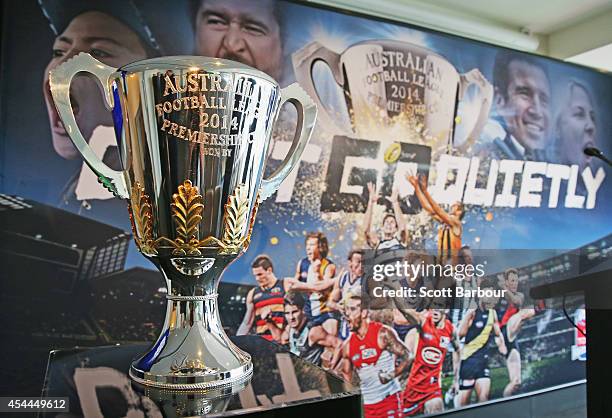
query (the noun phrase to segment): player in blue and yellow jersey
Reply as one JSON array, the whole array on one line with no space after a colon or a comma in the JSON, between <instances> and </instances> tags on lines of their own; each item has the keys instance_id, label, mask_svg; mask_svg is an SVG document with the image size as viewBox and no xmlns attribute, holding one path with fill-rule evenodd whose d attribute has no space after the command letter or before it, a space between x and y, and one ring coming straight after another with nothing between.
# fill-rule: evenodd
<instances>
[{"instance_id":1,"label":"player in blue and yellow jersey","mask_svg":"<svg viewBox=\"0 0 612 418\"><path fill-rule=\"evenodd\" d=\"M459 406L469 405L472 392L475 388L478 403L489 399L490 385L489 354L491 341L494 340L501 354L505 355L507 351L500 329L495 307L498 303L499 297L481 297L478 302L478 308L468 310L459 327L458 334L459 338L465 338L462 350L459 377ZM492 285L482 283L481 289L492 289Z\"/></svg>"},{"instance_id":2,"label":"player in blue and yellow jersey","mask_svg":"<svg viewBox=\"0 0 612 418\"><path fill-rule=\"evenodd\" d=\"M332 290L335 282L334 278L336 270L335 264L328 258L329 248L328 240L322 232L312 232L307 234L305 242L306 256L297 263L295 277L285 279L285 291L296 291L309 293L304 311L308 319L310 327L322 326L328 334L337 335L338 331L338 315L329 303Z\"/></svg>"}]
</instances>

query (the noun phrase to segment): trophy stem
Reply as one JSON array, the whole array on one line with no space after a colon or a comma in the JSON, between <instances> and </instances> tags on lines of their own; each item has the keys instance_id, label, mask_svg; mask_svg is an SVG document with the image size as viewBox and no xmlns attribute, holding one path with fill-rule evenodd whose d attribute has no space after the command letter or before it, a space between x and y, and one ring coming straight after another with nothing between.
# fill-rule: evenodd
<instances>
[{"instance_id":1,"label":"trophy stem","mask_svg":"<svg viewBox=\"0 0 612 418\"><path fill-rule=\"evenodd\" d=\"M199 292L192 291L187 293L205 293L185 295L185 286L180 293L168 279L168 288L166 316L161 334L154 345L130 366L130 375L133 380L144 385L166 389L185 390L206 389L233 384L249 378L252 373L252 364L250 355L239 349L228 337L222 327L219 316L217 301L216 285L208 287L210 292L202 292L203 288L199 286L195 287Z\"/></svg>"}]
</instances>

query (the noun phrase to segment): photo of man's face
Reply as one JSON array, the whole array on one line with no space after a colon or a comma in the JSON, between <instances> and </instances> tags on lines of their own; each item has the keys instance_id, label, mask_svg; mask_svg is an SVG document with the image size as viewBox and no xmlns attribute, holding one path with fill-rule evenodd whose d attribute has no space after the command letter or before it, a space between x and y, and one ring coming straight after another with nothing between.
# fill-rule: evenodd
<instances>
[{"instance_id":1,"label":"photo of man's face","mask_svg":"<svg viewBox=\"0 0 612 418\"><path fill-rule=\"evenodd\" d=\"M260 287L265 287L263 286L267 285L270 280L270 278L273 273L271 268L269 269L264 269L264 268L260 266L252 269L253 276L254 276L257 282Z\"/></svg>"},{"instance_id":2,"label":"photo of man's face","mask_svg":"<svg viewBox=\"0 0 612 418\"><path fill-rule=\"evenodd\" d=\"M528 151L543 149L547 146L548 132L550 120L550 87L547 75L541 68L525 61L512 60L508 68L508 83L506 92L498 92L498 112L504 121L509 133Z\"/></svg>"},{"instance_id":3,"label":"photo of man's face","mask_svg":"<svg viewBox=\"0 0 612 418\"><path fill-rule=\"evenodd\" d=\"M64 159L75 159L80 155L67 134L54 106L49 87L48 72L81 52L86 52L107 65L117 67L146 58L146 52L137 34L127 26L113 17L101 12L91 11L76 16L54 42L51 58L44 72L43 90L51 129L54 149ZM84 76L76 76L71 84L70 99L77 123L85 139L89 140L95 128L100 125L112 126L112 117L110 111L106 109L100 87L92 78Z\"/></svg>"},{"instance_id":4,"label":"photo of man's face","mask_svg":"<svg viewBox=\"0 0 612 418\"><path fill-rule=\"evenodd\" d=\"M308 238L305 245L306 249L306 253L309 260L315 260L320 258L319 245L318 238L314 237L309 237L311 238Z\"/></svg>"},{"instance_id":5,"label":"photo of man's face","mask_svg":"<svg viewBox=\"0 0 612 418\"><path fill-rule=\"evenodd\" d=\"M515 273L511 273L507 275L506 282L507 289L512 290L510 291L516 292L518 289L519 279L517 274Z\"/></svg>"},{"instance_id":6,"label":"photo of man's face","mask_svg":"<svg viewBox=\"0 0 612 418\"><path fill-rule=\"evenodd\" d=\"M284 308L284 312L287 323L290 328L294 329L298 328L303 318L304 312L295 305L285 304Z\"/></svg>"},{"instance_id":7,"label":"photo of man's face","mask_svg":"<svg viewBox=\"0 0 612 418\"><path fill-rule=\"evenodd\" d=\"M395 217L391 216L386 216L383 222L383 226L382 229L384 234L387 235L391 236L396 234L398 230L398 226Z\"/></svg>"},{"instance_id":8,"label":"photo of man's face","mask_svg":"<svg viewBox=\"0 0 612 418\"><path fill-rule=\"evenodd\" d=\"M363 273L363 258L362 254L358 253L354 253L349 261L349 268L352 273L356 276L360 277Z\"/></svg>"},{"instance_id":9,"label":"photo of man's face","mask_svg":"<svg viewBox=\"0 0 612 418\"><path fill-rule=\"evenodd\" d=\"M282 49L279 23L275 14L275 6L273 0L203 0L195 18L195 53L199 55L227 59L237 61L263 71L278 81L282 74Z\"/></svg>"},{"instance_id":10,"label":"photo of man's face","mask_svg":"<svg viewBox=\"0 0 612 418\"><path fill-rule=\"evenodd\" d=\"M361 325L362 321L362 317L361 300L353 298L348 300L345 311L346 315L348 318L350 327L353 332L357 331Z\"/></svg>"}]
</instances>

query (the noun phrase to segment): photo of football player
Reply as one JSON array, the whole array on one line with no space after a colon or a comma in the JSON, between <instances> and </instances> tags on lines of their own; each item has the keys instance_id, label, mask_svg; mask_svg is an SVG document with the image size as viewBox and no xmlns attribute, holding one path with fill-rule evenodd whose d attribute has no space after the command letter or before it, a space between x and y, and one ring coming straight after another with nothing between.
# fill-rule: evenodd
<instances>
[{"instance_id":1,"label":"photo of football player","mask_svg":"<svg viewBox=\"0 0 612 418\"><path fill-rule=\"evenodd\" d=\"M361 288L363 273L363 251L359 250L351 250L348 255L348 269L343 271L336 277L332 291L328 303L331 308L343 313L340 323L339 336L343 341L348 338L350 331L349 323L344 314L344 307L349 298L353 295L361 295Z\"/></svg>"},{"instance_id":2,"label":"photo of football player","mask_svg":"<svg viewBox=\"0 0 612 418\"><path fill-rule=\"evenodd\" d=\"M105 64L117 68L133 62L159 56L161 52L152 32L133 2L112 0L105 1L93 0L78 2L62 2L50 0L41 0L39 3L56 36L49 54L49 61L44 71L42 90L48 116L53 148L58 156L66 160L82 160L81 155L74 145L53 103L49 81L49 72L81 53L86 53ZM98 83L91 77L76 75L70 86L70 101L77 124L84 138L97 156L112 169L120 170L121 166L112 115L107 108ZM125 205L100 185L97 177L84 163L66 180L57 202L60 208L106 222L124 218Z\"/></svg>"},{"instance_id":3,"label":"photo of football player","mask_svg":"<svg viewBox=\"0 0 612 418\"><path fill-rule=\"evenodd\" d=\"M344 378L348 381L352 381L352 373L355 369L359 378L365 418L384 417L402 417L401 388L398 377L407 370L410 360L408 349L399 339L393 329L381 323L370 320L368 309L362 309L360 296L352 296L347 303L346 311L351 328L351 335L343 344L342 349L343 367L342 371Z\"/></svg>"},{"instance_id":4,"label":"photo of football player","mask_svg":"<svg viewBox=\"0 0 612 418\"><path fill-rule=\"evenodd\" d=\"M286 290L299 291L308 293L307 302L305 308L305 312L311 327L322 326L327 334L337 335L338 329L338 321L336 313L328 304L331 292L335 282L334 278L336 270L336 266L327 256L329 252L329 245L326 236L320 232L310 232L305 239L306 256L297 263L295 276L284 280Z\"/></svg>"},{"instance_id":5,"label":"photo of football player","mask_svg":"<svg viewBox=\"0 0 612 418\"><path fill-rule=\"evenodd\" d=\"M525 299L523 293L518 291L519 279L519 275L518 270L512 268L505 271L503 280L499 287L505 290L505 297L500 299L496 307L497 315L500 322L500 328L503 339L507 349L506 358L506 362L509 378L509 382L504 389L503 396L510 396L518 390L521 384L521 355L517 341L518 334L523 324L523 322L535 316L536 312L535 308L522 308Z\"/></svg>"},{"instance_id":6,"label":"photo of football player","mask_svg":"<svg viewBox=\"0 0 612 418\"><path fill-rule=\"evenodd\" d=\"M275 276L272 261L267 255L259 255L253 262L251 266L253 275L258 285L248 292L246 300L246 311L243 320L238 329L236 335L247 335L255 323L256 334L264 338L269 341L273 340L284 345L287 341L279 338L284 327L284 302L285 292L283 282Z\"/></svg>"},{"instance_id":7,"label":"photo of football player","mask_svg":"<svg viewBox=\"0 0 612 418\"><path fill-rule=\"evenodd\" d=\"M464 205L460 202L454 203L451 207L450 212L447 212L438 205L428 192L427 183L427 177L423 176L408 176L407 178L410 183L415 189L415 193L423 209L431 215L434 220L438 221L441 225L438 231L438 263L443 264L450 262L457 265L457 259L459 251L462 247L462 220L465 214Z\"/></svg>"},{"instance_id":8,"label":"photo of football player","mask_svg":"<svg viewBox=\"0 0 612 418\"><path fill-rule=\"evenodd\" d=\"M470 404L472 392L476 390L477 402L483 402L489 399L491 380L489 365L490 344L493 339L500 353L504 355L508 352L501 333L495 308L500 298L493 296L479 298L478 308L468 310L459 327L458 337L465 339L461 354L461 361L459 375L459 406L464 406ZM493 289L493 285L483 282L481 290Z\"/></svg>"},{"instance_id":9,"label":"photo of football player","mask_svg":"<svg viewBox=\"0 0 612 418\"><path fill-rule=\"evenodd\" d=\"M294 292L290 292L285 296L284 307L284 313L287 324L285 335L280 339L286 339L289 343L289 348L291 352L320 367L322 363L322 356L325 348L335 349L339 348L341 344L341 340L334 335L326 333L322 327L311 327L308 322L304 309L306 301L302 293Z\"/></svg>"},{"instance_id":10,"label":"photo of football player","mask_svg":"<svg viewBox=\"0 0 612 418\"><path fill-rule=\"evenodd\" d=\"M393 209L393 212L389 212L384 215L382 222L382 226L380 235L372 229L372 222L374 207L380 198L380 193L378 192L375 184L371 182L367 184L369 194L367 207L364 217L364 225L366 242L370 248L378 250L394 250L402 248L406 246L407 236L406 224L400 207L398 190L394 188L391 195L384 198L389 201Z\"/></svg>"},{"instance_id":11,"label":"photo of football player","mask_svg":"<svg viewBox=\"0 0 612 418\"><path fill-rule=\"evenodd\" d=\"M442 412L444 408L441 380L442 367L448 350L452 351L453 376L453 390L458 390L458 374L460 359L460 344L454 327L447 317L447 310L432 309L419 313L411 312L419 321L418 325L407 334L405 342L408 348L414 357L409 375L403 395L404 416L412 416L424 413Z\"/></svg>"}]
</instances>

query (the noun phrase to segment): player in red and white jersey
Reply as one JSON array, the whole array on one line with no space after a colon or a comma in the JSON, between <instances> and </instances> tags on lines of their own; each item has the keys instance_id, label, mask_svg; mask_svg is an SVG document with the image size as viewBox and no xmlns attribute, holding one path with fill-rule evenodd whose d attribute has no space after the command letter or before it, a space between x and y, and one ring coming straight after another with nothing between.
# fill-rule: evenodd
<instances>
[{"instance_id":1,"label":"player in red and white jersey","mask_svg":"<svg viewBox=\"0 0 612 418\"><path fill-rule=\"evenodd\" d=\"M410 359L408 351L393 329L379 322L371 321L368 317L368 310L361 308L361 296L353 295L347 302L345 310L352 332L349 338L342 345L342 358L347 359L343 364L343 375L348 381L352 380L352 369L356 370L359 377L364 409L364 418L402 418L401 386L397 377L408 367Z\"/></svg>"},{"instance_id":2,"label":"player in red and white jersey","mask_svg":"<svg viewBox=\"0 0 612 418\"><path fill-rule=\"evenodd\" d=\"M453 360L453 373L454 379L453 386L458 389L458 372L460 361L460 345L453 325L447 318L445 310L437 309L432 309L419 313L413 311L409 314L420 322L418 326L410 331L406 337L406 344L411 353L415 353L411 369L403 395L404 416L412 416L424 413L435 413L444 411L444 405L441 384L441 371L447 351L452 350Z\"/></svg>"},{"instance_id":3,"label":"player in red and white jersey","mask_svg":"<svg viewBox=\"0 0 612 418\"><path fill-rule=\"evenodd\" d=\"M504 389L503 394L504 397L510 396L516 392L520 387L522 382L521 375L521 360L520 349L517 340L519 331L520 331L524 322L534 317L537 313L535 308L523 308L524 300L524 294L518 291L519 281L519 273L517 269L511 268L505 271L503 280L500 284L500 287L505 290L504 298L501 298L496 307L497 314L500 322L499 325L507 349L506 362L509 378L509 382Z\"/></svg>"}]
</instances>

